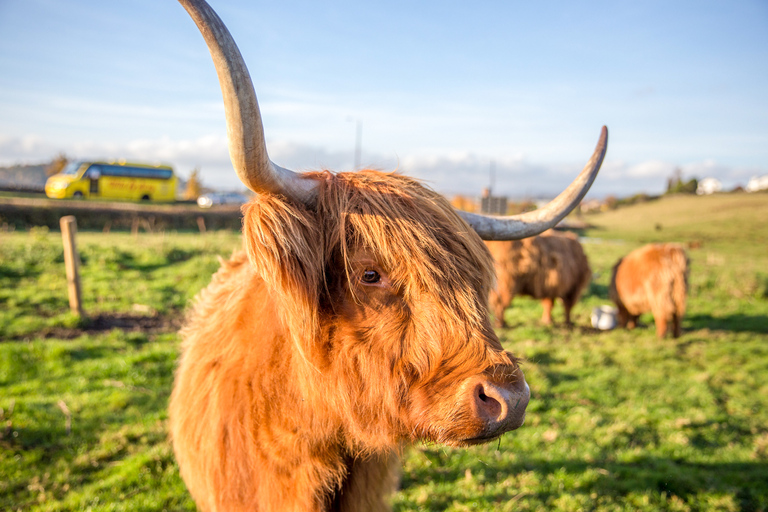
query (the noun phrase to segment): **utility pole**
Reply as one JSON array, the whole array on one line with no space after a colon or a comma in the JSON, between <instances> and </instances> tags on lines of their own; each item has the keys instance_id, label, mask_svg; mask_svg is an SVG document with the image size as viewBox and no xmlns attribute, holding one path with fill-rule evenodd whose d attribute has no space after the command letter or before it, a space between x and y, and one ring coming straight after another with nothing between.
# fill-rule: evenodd
<instances>
[{"instance_id":1,"label":"utility pole","mask_svg":"<svg viewBox=\"0 0 768 512\"><path fill-rule=\"evenodd\" d=\"M355 171L360 170L361 164L362 140L362 120L357 118L356 127L356 141L355 148L354 169Z\"/></svg>"},{"instance_id":2,"label":"utility pole","mask_svg":"<svg viewBox=\"0 0 768 512\"><path fill-rule=\"evenodd\" d=\"M354 118L352 116L347 117L347 121L355 121L356 123L355 152L354 150L354 164L353 171L360 170L361 164L362 142L362 120L359 118Z\"/></svg>"},{"instance_id":3,"label":"utility pole","mask_svg":"<svg viewBox=\"0 0 768 512\"><path fill-rule=\"evenodd\" d=\"M493 195L493 192L495 184L495 160L492 159L490 162L490 167L489 174L490 172L489 181L489 195Z\"/></svg>"}]
</instances>

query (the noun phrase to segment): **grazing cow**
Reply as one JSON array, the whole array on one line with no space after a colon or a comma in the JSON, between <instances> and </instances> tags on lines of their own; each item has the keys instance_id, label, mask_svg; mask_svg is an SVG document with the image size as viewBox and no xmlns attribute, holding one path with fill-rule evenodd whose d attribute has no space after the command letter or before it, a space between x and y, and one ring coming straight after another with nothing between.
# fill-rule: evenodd
<instances>
[{"instance_id":1,"label":"grazing cow","mask_svg":"<svg viewBox=\"0 0 768 512\"><path fill-rule=\"evenodd\" d=\"M685 313L688 282L688 260L684 249L679 244L648 244L633 251L617 262L613 268L609 292L610 299L618 306L619 325L630 329L635 328L639 315L650 310L655 318L657 337L664 337L669 331L669 323L672 322L672 334L676 339L681 333L681 322Z\"/></svg>"},{"instance_id":2,"label":"grazing cow","mask_svg":"<svg viewBox=\"0 0 768 512\"><path fill-rule=\"evenodd\" d=\"M490 293L490 305L495 317L496 327L506 326L503 313L517 295L526 295L542 301L543 309L542 322L546 325L552 325L551 312L556 298L560 298L564 306L565 325L572 325L570 315L572 307L578 300L590 281L592 273L586 256L576 236L570 233L561 233L549 231L542 235L515 241L490 241L486 243L494 260L497 279L496 287Z\"/></svg>"},{"instance_id":3,"label":"grazing cow","mask_svg":"<svg viewBox=\"0 0 768 512\"><path fill-rule=\"evenodd\" d=\"M232 164L243 182L257 194L244 208L244 251L224 262L208 287L200 293L182 331L182 353L170 402L170 432L181 475L201 511L385 510L385 495L395 486L399 451L407 443L423 440L463 447L493 440L523 423L530 390L514 356L504 350L491 326L486 302L493 278L493 261L481 239L511 239L534 235L552 226L580 201L599 170L608 141L605 127L593 156L578 178L557 199L536 213L498 219L456 212L444 198L416 181L400 175L370 171L335 174L327 171L297 174L273 164L268 157L256 97L242 57L220 19L203 0L180 0L203 34L214 61L223 92Z\"/></svg>"}]
</instances>

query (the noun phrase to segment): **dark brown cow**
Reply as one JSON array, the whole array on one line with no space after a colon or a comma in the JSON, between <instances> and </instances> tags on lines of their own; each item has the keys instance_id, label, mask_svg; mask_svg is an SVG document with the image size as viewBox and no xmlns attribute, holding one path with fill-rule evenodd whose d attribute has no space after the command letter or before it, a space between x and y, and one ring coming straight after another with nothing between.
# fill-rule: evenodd
<instances>
[{"instance_id":1,"label":"dark brown cow","mask_svg":"<svg viewBox=\"0 0 768 512\"><path fill-rule=\"evenodd\" d=\"M490 295L490 305L495 317L496 327L506 327L503 312L517 295L526 295L542 301L543 309L542 322L547 325L552 324L551 312L556 298L560 298L564 306L564 317L566 325L571 325L570 311L590 282L592 273L586 256L576 236L572 234L549 231L542 235L515 241L492 241L486 243L494 259L497 278L497 283Z\"/></svg>"},{"instance_id":2,"label":"dark brown cow","mask_svg":"<svg viewBox=\"0 0 768 512\"><path fill-rule=\"evenodd\" d=\"M675 338L681 335L681 322L685 313L688 283L688 261L685 251L679 244L650 244L637 249L618 261L613 268L609 294L611 299L618 307L618 320L620 326L632 329L636 326L638 318L644 312L651 311L654 317L658 337L664 337L669 331L669 323L673 324L671 331Z\"/></svg>"},{"instance_id":3,"label":"dark brown cow","mask_svg":"<svg viewBox=\"0 0 768 512\"><path fill-rule=\"evenodd\" d=\"M210 49L222 86L233 165L244 183L258 194L244 209L244 250L227 261L200 295L183 331L182 354L170 403L171 435L181 474L199 507L205 511L386 510L385 496L395 483L399 452L404 445L421 439L460 447L487 442L523 424L529 388L515 358L504 350L491 326L486 302L493 278L493 262L481 238L510 239L531 236L553 225L578 203L597 174L608 138L605 128L591 161L573 184L551 204L536 213L497 220L455 212L444 198L416 181L400 175L369 171L335 174L325 171L299 175L274 165L267 156L258 106L245 65L225 26L202 0L180 0L197 24Z\"/></svg>"}]
</instances>

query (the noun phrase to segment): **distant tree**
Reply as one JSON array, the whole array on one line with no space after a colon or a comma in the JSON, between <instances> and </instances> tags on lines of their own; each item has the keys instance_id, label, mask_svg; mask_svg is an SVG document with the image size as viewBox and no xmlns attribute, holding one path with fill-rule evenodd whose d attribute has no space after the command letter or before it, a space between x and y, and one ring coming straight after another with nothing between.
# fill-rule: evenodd
<instances>
[{"instance_id":1,"label":"distant tree","mask_svg":"<svg viewBox=\"0 0 768 512\"><path fill-rule=\"evenodd\" d=\"M660 196L649 195L645 193L639 193L632 196L624 198L619 199L615 202L616 207L620 207L652 201L659 199Z\"/></svg>"},{"instance_id":2,"label":"distant tree","mask_svg":"<svg viewBox=\"0 0 768 512\"><path fill-rule=\"evenodd\" d=\"M69 160L64 153L60 153L57 157L55 157L49 165L45 167L45 172L47 177L57 174L63 170L69 162Z\"/></svg>"},{"instance_id":3,"label":"distant tree","mask_svg":"<svg viewBox=\"0 0 768 512\"><path fill-rule=\"evenodd\" d=\"M667 187L666 194L695 194L698 186L698 178L693 178L686 182L683 181L682 176L682 171L679 167L674 170L673 176L667 180Z\"/></svg>"},{"instance_id":4,"label":"distant tree","mask_svg":"<svg viewBox=\"0 0 768 512\"><path fill-rule=\"evenodd\" d=\"M202 184L199 175L200 171L196 168L191 171L189 179L187 182L184 194L184 199L194 201L201 195L202 191Z\"/></svg>"},{"instance_id":5,"label":"distant tree","mask_svg":"<svg viewBox=\"0 0 768 512\"><path fill-rule=\"evenodd\" d=\"M698 178L692 178L686 182L680 181L673 186L667 190L667 194L695 194L698 186Z\"/></svg>"},{"instance_id":6,"label":"distant tree","mask_svg":"<svg viewBox=\"0 0 768 512\"><path fill-rule=\"evenodd\" d=\"M687 182L682 185L681 189L681 193L691 194L695 194L698 187L698 179L694 177Z\"/></svg>"},{"instance_id":7,"label":"distant tree","mask_svg":"<svg viewBox=\"0 0 768 512\"><path fill-rule=\"evenodd\" d=\"M527 199L519 201L508 201L506 215L514 215L518 214L532 211L537 209L536 202Z\"/></svg>"},{"instance_id":8,"label":"distant tree","mask_svg":"<svg viewBox=\"0 0 768 512\"><path fill-rule=\"evenodd\" d=\"M604 202L605 208L609 210L613 210L617 208L619 201L617 197L613 195L610 195L605 198Z\"/></svg>"},{"instance_id":9,"label":"distant tree","mask_svg":"<svg viewBox=\"0 0 768 512\"><path fill-rule=\"evenodd\" d=\"M666 193L675 193L675 190L681 186L682 182L682 169L678 167L673 171L673 175L667 179L667 184Z\"/></svg>"}]
</instances>

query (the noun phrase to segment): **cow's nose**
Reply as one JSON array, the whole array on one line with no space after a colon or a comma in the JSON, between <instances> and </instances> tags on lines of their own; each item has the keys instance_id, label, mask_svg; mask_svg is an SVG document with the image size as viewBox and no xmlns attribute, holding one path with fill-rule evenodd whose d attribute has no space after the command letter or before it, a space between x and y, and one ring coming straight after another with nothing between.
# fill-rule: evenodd
<instances>
[{"instance_id":1,"label":"cow's nose","mask_svg":"<svg viewBox=\"0 0 768 512\"><path fill-rule=\"evenodd\" d=\"M497 436L521 426L525 418L525 412L530 396L530 391L522 372L518 370L516 374L516 378L513 382L497 383L485 376L478 376L471 389L473 394L471 402L476 414L484 423L487 436Z\"/></svg>"}]
</instances>

